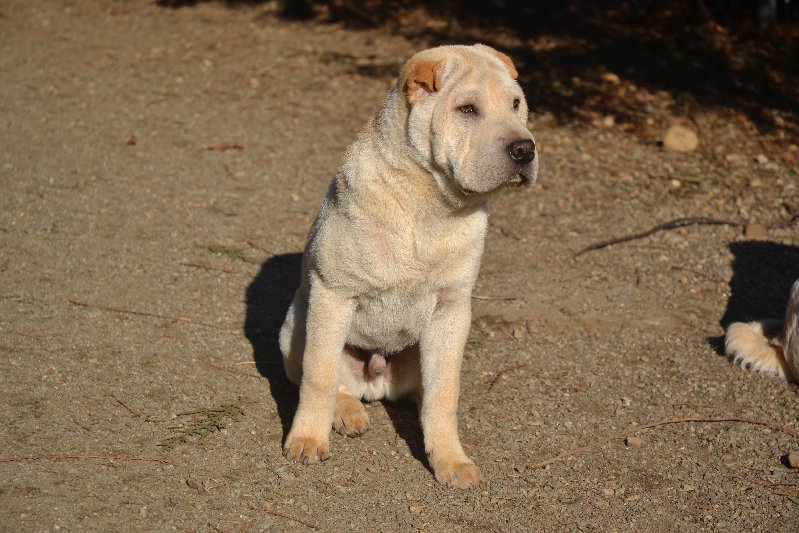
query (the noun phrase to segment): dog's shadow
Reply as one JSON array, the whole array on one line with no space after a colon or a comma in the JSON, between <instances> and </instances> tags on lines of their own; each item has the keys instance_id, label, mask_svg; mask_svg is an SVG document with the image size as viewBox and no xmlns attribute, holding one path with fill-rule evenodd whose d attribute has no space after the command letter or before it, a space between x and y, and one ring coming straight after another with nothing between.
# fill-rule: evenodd
<instances>
[{"instance_id":1,"label":"dog's shadow","mask_svg":"<svg viewBox=\"0 0 799 533\"><path fill-rule=\"evenodd\" d=\"M264 262L258 274L246 289L246 314L244 332L253 349L253 358L258 372L268 380L271 394L274 399L283 430L283 442L291 425L298 401L298 390L285 376L278 341L280 329L296 289L299 285L302 259L302 253L274 255Z\"/></svg>"},{"instance_id":2,"label":"dog's shadow","mask_svg":"<svg viewBox=\"0 0 799 533\"><path fill-rule=\"evenodd\" d=\"M731 323L773 318L783 319L790 289L793 283L799 276L799 247L764 241L741 241L730 244L729 248L734 256L732 265L733 273L730 282L730 294L725 312L720 320L720 325L726 329ZM724 355L723 336L707 339L720 355Z\"/></svg>"},{"instance_id":3,"label":"dog's shadow","mask_svg":"<svg viewBox=\"0 0 799 533\"><path fill-rule=\"evenodd\" d=\"M281 326L300 280L302 257L301 253L274 255L264 262L259 272L246 290L246 314L244 332L253 349L253 358L258 372L268 380L271 394L275 402L283 430L283 443L290 428L298 403L298 390L285 376L278 340ZM413 456L429 467L424 450L423 438L418 422L416 406L409 402L382 402L397 434L407 443Z\"/></svg>"}]
</instances>

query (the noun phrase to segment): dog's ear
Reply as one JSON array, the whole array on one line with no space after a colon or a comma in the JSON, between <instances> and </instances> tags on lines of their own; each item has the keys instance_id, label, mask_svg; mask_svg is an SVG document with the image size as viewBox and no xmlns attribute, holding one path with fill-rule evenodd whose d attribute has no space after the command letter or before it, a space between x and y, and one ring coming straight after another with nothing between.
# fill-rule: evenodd
<instances>
[{"instance_id":1,"label":"dog's ear","mask_svg":"<svg viewBox=\"0 0 799 533\"><path fill-rule=\"evenodd\" d=\"M413 58L406 67L404 75L404 84L406 95L411 104L416 104L428 95L441 89L441 70L444 62L427 57L420 57L418 58Z\"/></svg>"},{"instance_id":2,"label":"dog's ear","mask_svg":"<svg viewBox=\"0 0 799 533\"><path fill-rule=\"evenodd\" d=\"M494 56L502 62L508 69L510 74L513 79L518 79L518 73L513 62L509 56L489 46L485 45L478 45L486 51Z\"/></svg>"}]
</instances>

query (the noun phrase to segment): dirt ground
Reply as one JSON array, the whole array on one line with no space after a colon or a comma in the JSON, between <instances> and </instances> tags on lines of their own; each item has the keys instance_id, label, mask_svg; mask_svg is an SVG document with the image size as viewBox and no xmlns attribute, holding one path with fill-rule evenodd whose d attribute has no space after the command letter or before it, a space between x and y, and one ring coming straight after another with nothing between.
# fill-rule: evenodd
<instances>
[{"instance_id":1,"label":"dirt ground","mask_svg":"<svg viewBox=\"0 0 799 533\"><path fill-rule=\"evenodd\" d=\"M794 115L761 99L740 107L706 97L686 106L683 92L632 81L620 70L582 76L636 113L615 113L599 106L568 117L543 88L533 56L519 63L533 111L530 122L542 154L539 184L496 200L474 303L474 322L463 368L460 425L463 443L490 483L484 490L462 491L440 487L428 469L413 406L376 403L367 406L374 427L360 439L331 436L332 459L320 466L288 464L280 450L298 395L283 377L275 337L296 282L305 235L346 146L381 99L405 58L435 41L382 28L351 29L347 25L282 19L274 2L233 7L214 1L170 10L148 1L7 0L0 5L0 375L0 531L797 531L799 527L799 472L786 467L784 455L799 448L798 388L735 368L719 351L723 325L734 320L780 315L791 282L799 276L799 223L785 223L799 212L799 160ZM727 224L702 224L664 231L575 256L585 246L685 217L709 217ZM699 149L685 153L670 151L659 141L675 122L699 132ZM532 44L558 48L542 38Z\"/></svg>"}]
</instances>

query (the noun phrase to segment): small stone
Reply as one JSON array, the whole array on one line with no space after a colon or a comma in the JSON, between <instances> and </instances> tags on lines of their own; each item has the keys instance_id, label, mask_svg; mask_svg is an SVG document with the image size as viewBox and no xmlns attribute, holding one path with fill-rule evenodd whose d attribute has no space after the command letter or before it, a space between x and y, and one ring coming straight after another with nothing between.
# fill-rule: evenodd
<instances>
[{"instance_id":1,"label":"small stone","mask_svg":"<svg viewBox=\"0 0 799 533\"><path fill-rule=\"evenodd\" d=\"M611 115L609 115L604 117L603 121L603 125L606 127L613 127L615 124L615 117Z\"/></svg>"},{"instance_id":2,"label":"small stone","mask_svg":"<svg viewBox=\"0 0 799 533\"><path fill-rule=\"evenodd\" d=\"M202 483L190 478L186 480L186 485L191 488L199 492L205 492L205 490Z\"/></svg>"},{"instance_id":3,"label":"small stone","mask_svg":"<svg viewBox=\"0 0 799 533\"><path fill-rule=\"evenodd\" d=\"M688 484L683 484L682 487L681 487L683 491L688 492L692 492L696 490L696 488L694 485Z\"/></svg>"},{"instance_id":4,"label":"small stone","mask_svg":"<svg viewBox=\"0 0 799 533\"><path fill-rule=\"evenodd\" d=\"M789 453L787 459L788 459L788 463L791 468L799 468L799 450L794 450Z\"/></svg>"},{"instance_id":5,"label":"small stone","mask_svg":"<svg viewBox=\"0 0 799 533\"><path fill-rule=\"evenodd\" d=\"M677 189L681 187L682 186L682 182L678 179L671 179L670 182L670 187L673 189Z\"/></svg>"},{"instance_id":6,"label":"small stone","mask_svg":"<svg viewBox=\"0 0 799 533\"><path fill-rule=\"evenodd\" d=\"M758 223L751 223L747 224L744 230L744 236L749 239L760 240L765 239L769 236L766 227Z\"/></svg>"},{"instance_id":7,"label":"small stone","mask_svg":"<svg viewBox=\"0 0 799 533\"><path fill-rule=\"evenodd\" d=\"M697 134L685 126L675 124L667 130L663 140L664 146L671 150L679 152L691 152L697 149L699 142Z\"/></svg>"},{"instance_id":8,"label":"small stone","mask_svg":"<svg viewBox=\"0 0 799 533\"><path fill-rule=\"evenodd\" d=\"M605 488L601 490L603 494L604 495L609 497L614 495L614 490L610 488Z\"/></svg>"},{"instance_id":9,"label":"small stone","mask_svg":"<svg viewBox=\"0 0 799 533\"><path fill-rule=\"evenodd\" d=\"M421 505L410 505L409 507L409 511L414 514L419 514L423 510L423 506Z\"/></svg>"},{"instance_id":10,"label":"small stone","mask_svg":"<svg viewBox=\"0 0 799 533\"><path fill-rule=\"evenodd\" d=\"M603 80L610 83L615 85L619 84L621 80L620 80L619 76L614 73L610 72L605 73L601 76Z\"/></svg>"},{"instance_id":11,"label":"small stone","mask_svg":"<svg viewBox=\"0 0 799 533\"><path fill-rule=\"evenodd\" d=\"M758 154L754 159L756 163L761 164L767 164L769 161L767 157L763 154Z\"/></svg>"},{"instance_id":12,"label":"small stone","mask_svg":"<svg viewBox=\"0 0 799 533\"><path fill-rule=\"evenodd\" d=\"M642 441L639 437L633 436L630 436L626 437L625 442L626 446L632 448L637 448L641 447L642 443Z\"/></svg>"},{"instance_id":13,"label":"small stone","mask_svg":"<svg viewBox=\"0 0 799 533\"><path fill-rule=\"evenodd\" d=\"M142 519L143 518L147 517L148 510L147 506L142 506L139 510L139 515Z\"/></svg>"},{"instance_id":14,"label":"small stone","mask_svg":"<svg viewBox=\"0 0 799 533\"><path fill-rule=\"evenodd\" d=\"M628 397L622 397L621 399L622 405L623 407L627 408L631 406L631 399Z\"/></svg>"},{"instance_id":15,"label":"small stone","mask_svg":"<svg viewBox=\"0 0 799 533\"><path fill-rule=\"evenodd\" d=\"M520 327L515 327L513 330L512 334L514 338L518 339L522 339L525 335L525 333L524 328Z\"/></svg>"}]
</instances>

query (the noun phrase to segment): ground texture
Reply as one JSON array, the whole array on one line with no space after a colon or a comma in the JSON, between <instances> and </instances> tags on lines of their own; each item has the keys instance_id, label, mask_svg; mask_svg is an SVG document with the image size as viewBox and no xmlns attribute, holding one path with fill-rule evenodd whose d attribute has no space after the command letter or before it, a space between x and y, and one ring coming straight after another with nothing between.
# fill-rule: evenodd
<instances>
[{"instance_id":1,"label":"ground texture","mask_svg":"<svg viewBox=\"0 0 799 533\"><path fill-rule=\"evenodd\" d=\"M529 189L500 197L493 206L486 253L475 294L473 327L463 369L460 425L463 443L490 482L483 491L448 490L437 484L427 466L413 406L375 403L367 406L374 427L360 439L331 435L331 460L311 468L287 463L280 450L298 395L283 377L275 336L298 278L300 254L309 225L346 146L383 96L404 59L430 44L443 23L408 19L420 29L414 36L385 27L353 29L344 24L283 19L273 2L234 7L214 2L172 9L147 2L9 0L0 4L0 412L0 528L4 531L798 531L799 473L784 465L784 455L799 446L796 386L744 372L721 355L719 340L728 321L780 315L790 283L799 276L799 225L789 222L799 211L799 152L790 104L755 91L739 106L679 87L662 87L598 64L547 88L559 63L529 56L518 62L533 111L529 120L541 151L540 183ZM723 224L690 225L575 255L586 246L685 217L707 217ZM699 147L691 152L672 152L660 142L675 123L699 133ZM570 42L542 37L519 43L498 34L494 42L541 52L563 49ZM554 105L588 84L580 109ZM591 94L605 95L604 104L592 105Z\"/></svg>"}]
</instances>

